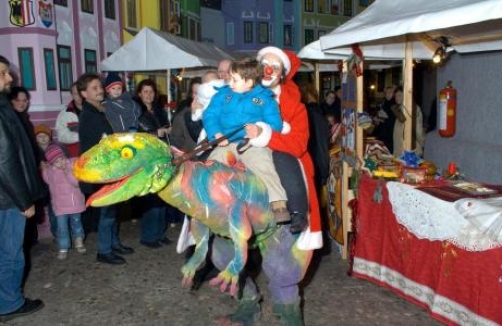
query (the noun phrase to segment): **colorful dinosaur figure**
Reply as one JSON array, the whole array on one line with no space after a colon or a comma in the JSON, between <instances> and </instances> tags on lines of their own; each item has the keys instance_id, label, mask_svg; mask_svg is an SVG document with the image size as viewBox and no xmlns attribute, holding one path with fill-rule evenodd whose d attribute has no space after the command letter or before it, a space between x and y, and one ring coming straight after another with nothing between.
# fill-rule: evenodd
<instances>
[{"instance_id":1,"label":"colorful dinosaur figure","mask_svg":"<svg viewBox=\"0 0 502 326\"><path fill-rule=\"evenodd\" d=\"M298 283L303 278L312 256L312 250L300 250L297 245L298 236L290 233L288 227L275 225L269 206L268 194L264 185L258 178L239 165L231 166L211 161L205 163L188 161L176 167L171 164L173 157L169 147L152 135L136 133L132 134L115 134L102 139L99 143L81 156L74 165L74 174L79 180L90 183L106 183L103 187L89 198L87 204L93 206L105 206L150 193L157 193L165 201L192 217L190 228L196 243L195 252L182 269L184 285L191 285L196 271L204 263L208 250L208 242L211 232L218 236L213 240L212 261L221 271L209 284L219 286L222 292L229 288L231 295L236 295L239 276L244 268L250 243L259 248L263 258L263 269L270 280L269 285L273 310L280 316L282 325L303 325L299 304ZM232 322L242 322L252 324L260 314L259 303L260 297L254 284L249 277L244 287L238 311L229 317Z\"/></svg>"}]
</instances>

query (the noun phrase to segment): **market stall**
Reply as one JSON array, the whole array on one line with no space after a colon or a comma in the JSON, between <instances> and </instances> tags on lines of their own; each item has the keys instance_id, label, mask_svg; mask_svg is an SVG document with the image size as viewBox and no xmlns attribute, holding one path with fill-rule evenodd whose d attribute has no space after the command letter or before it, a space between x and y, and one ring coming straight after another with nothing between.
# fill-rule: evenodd
<instances>
[{"instance_id":1,"label":"market stall","mask_svg":"<svg viewBox=\"0 0 502 326\"><path fill-rule=\"evenodd\" d=\"M389 288L405 298L429 310L433 317L447 324L460 325L498 325L502 323L500 294L502 289L502 241L500 232L502 227L500 187L488 186L490 199L470 200L479 194L466 192L459 196L452 189L452 183L438 185L426 177L428 168L404 159L404 164L388 164L383 160L369 160L367 155L359 169L365 171L356 190L358 194L353 229L356 235L353 245L353 274ZM401 43L404 50L404 106L412 108L412 71L415 47L419 41L430 50L430 59L438 53L443 60L453 52L462 53L486 52L502 49L502 2L494 0L412 1L378 0L355 18L320 39L321 50L332 52L357 43L361 50L369 46ZM457 74L463 86L458 99L468 113L464 117L461 143L470 145L470 151L461 151L461 147L450 137L441 142L452 149L439 148L438 151L449 153L449 162L459 151L466 160L458 162L463 167L469 160L475 168L486 166L494 169L502 148L498 137L487 140L488 135L497 134L494 119L500 111L495 103L500 103L500 84L495 76L491 78L492 70L499 71L498 66L493 64L500 61L500 52L487 55L470 55L466 60L455 57L455 69L467 71ZM477 206L489 206L492 213L464 214ZM411 125L405 127L407 139L405 148L411 149ZM401 183L384 181L383 177L415 184L416 188ZM484 137L477 137L473 131L477 127L483 129ZM435 174L450 183L453 175ZM487 76L476 80L479 71L481 67ZM485 107L479 103L484 96L490 99ZM487 83L491 92L484 92L482 85ZM443 67L450 75L454 74L447 64ZM473 100L460 97L467 92ZM444 170L448 171L445 162L440 162ZM469 181L469 187L478 183ZM415 198L413 202L405 202L410 198Z\"/></svg>"},{"instance_id":2,"label":"market stall","mask_svg":"<svg viewBox=\"0 0 502 326\"><path fill-rule=\"evenodd\" d=\"M502 246L502 238L493 240L468 221L471 217L456 208L459 198L472 197L472 194L452 190L443 184L429 192L424 192L405 184L374 179L365 176L360 179L358 190L358 202L354 228L356 234L353 261L353 275L385 287L408 300L428 310L433 318L450 325L498 325L502 323ZM502 196L502 187L491 187L495 192L490 195ZM501 206L502 197L497 197L495 202Z\"/></svg>"},{"instance_id":3,"label":"market stall","mask_svg":"<svg viewBox=\"0 0 502 326\"><path fill-rule=\"evenodd\" d=\"M362 54L357 59L364 62L373 58L403 59L403 69L404 107L413 108L412 92L413 68L413 59L432 59L435 54L440 54L443 60L450 52L467 53L502 49L502 2L496 0L422 1L406 1L380 0L375 2L363 12L338 28L306 47L305 52L320 59L335 55L348 55L354 57L356 48ZM412 118L405 121L404 149L413 149L412 140ZM355 133L356 155L362 160L363 152L362 130L358 126ZM357 96L356 111L362 109L362 77L357 77ZM344 184L348 185L348 174L352 173L349 167L344 173ZM346 213L343 218L345 224L350 225L350 214ZM348 187L343 187L343 197L350 198ZM348 211L348 200L343 200L342 211ZM481 147L473 144L473 148ZM416 115L412 110L411 115ZM348 249L345 245L344 252ZM318 53L318 48L322 53Z\"/></svg>"}]
</instances>

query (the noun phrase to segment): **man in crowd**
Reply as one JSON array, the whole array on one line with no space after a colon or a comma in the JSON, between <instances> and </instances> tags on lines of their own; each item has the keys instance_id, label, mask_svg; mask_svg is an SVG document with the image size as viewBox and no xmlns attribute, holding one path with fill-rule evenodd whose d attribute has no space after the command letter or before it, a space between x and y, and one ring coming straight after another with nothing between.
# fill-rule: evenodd
<instances>
[{"instance_id":1,"label":"man in crowd","mask_svg":"<svg viewBox=\"0 0 502 326\"><path fill-rule=\"evenodd\" d=\"M81 96L84 100L81 115L80 113L78 131L80 143L80 155L88 150L99 142L103 136L112 134L113 130L104 112L104 107L101 105L104 97L104 90L101 83L99 75L92 73L85 73L77 79L77 88ZM98 248L97 261L101 263L116 265L125 264L126 260L121 255L133 254L134 250L121 244L118 234L118 225L117 223L118 205L99 207L98 238ZM98 190L101 186L81 182L80 187L83 193L88 197Z\"/></svg>"},{"instance_id":2,"label":"man in crowd","mask_svg":"<svg viewBox=\"0 0 502 326\"><path fill-rule=\"evenodd\" d=\"M24 297L21 286L25 264L23 249L24 234L26 219L32 217L35 213L34 202L43 196L43 189L38 173L34 155L29 139L19 119L14 112L6 96L9 91L13 79L9 71L9 61L0 55L0 192L0 323L22 316L33 313L41 309L44 305L41 300L31 300Z\"/></svg>"},{"instance_id":3,"label":"man in crowd","mask_svg":"<svg viewBox=\"0 0 502 326\"><path fill-rule=\"evenodd\" d=\"M220 79L223 79L227 85L231 77L230 74L230 67L232 63L232 60L228 59L224 59L220 61L218 65L218 75Z\"/></svg>"}]
</instances>

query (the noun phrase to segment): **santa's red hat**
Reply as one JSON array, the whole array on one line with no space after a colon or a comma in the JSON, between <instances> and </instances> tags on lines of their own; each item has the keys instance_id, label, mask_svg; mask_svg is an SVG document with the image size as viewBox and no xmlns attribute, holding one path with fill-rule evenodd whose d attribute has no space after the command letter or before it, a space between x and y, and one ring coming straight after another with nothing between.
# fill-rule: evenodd
<instances>
[{"instance_id":1,"label":"santa's red hat","mask_svg":"<svg viewBox=\"0 0 502 326\"><path fill-rule=\"evenodd\" d=\"M282 50L276 47L272 46L267 46L269 47L262 48L257 54L257 60L261 62L261 60L265 54L270 53L276 55L281 61L283 65L285 73L285 75L288 75L291 69L291 62L289 58L286 53Z\"/></svg>"}]
</instances>

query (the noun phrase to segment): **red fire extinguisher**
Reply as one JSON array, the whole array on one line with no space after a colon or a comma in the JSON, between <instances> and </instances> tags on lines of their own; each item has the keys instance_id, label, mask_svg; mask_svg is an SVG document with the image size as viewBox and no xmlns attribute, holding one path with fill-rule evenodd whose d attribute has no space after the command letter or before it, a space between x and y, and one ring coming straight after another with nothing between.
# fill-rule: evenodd
<instances>
[{"instance_id":1,"label":"red fire extinguisher","mask_svg":"<svg viewBox=\"0 0 502 326\"><path fill-rule=\"evenodd\" d=\"M450 137L454 136L455 132L456 118L456 107L457 91L452 86L452 81L448 81L446 87L440 91L439 96L439 132L440 136L445 137Z\"/></svg>"}]
</instances>

